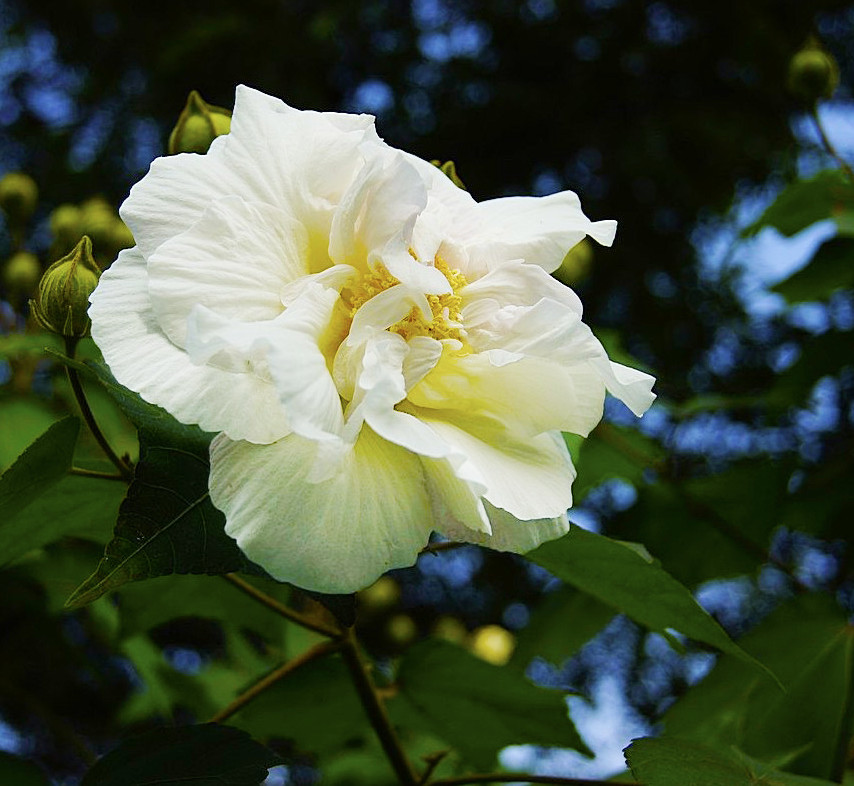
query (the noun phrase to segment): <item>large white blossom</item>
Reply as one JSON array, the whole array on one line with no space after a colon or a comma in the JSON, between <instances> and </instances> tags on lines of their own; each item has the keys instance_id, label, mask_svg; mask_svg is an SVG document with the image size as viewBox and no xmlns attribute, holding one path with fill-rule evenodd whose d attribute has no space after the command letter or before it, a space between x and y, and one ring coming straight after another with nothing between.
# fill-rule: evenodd
<instances>
[{"instance_id":1,"label":"large white blossom","mask_svg":"<svg viewBox=\"0 0 854 786\"><path fill-rule=\"evenodd\" d=\"M560 431L585 435L600 421L606 389L640 416L653 401L651 376L612 362L584 322L579 297L549 276L570 248L588 235L606 246L614 240L615 221L588 221L574 192L477 202L435 167L380 141L371 116L298 111L260 92L239 86L230 134L216 139L206 155L186 154L156 160L120 209L137 242L104 273L91 299L92 333L117 380L186 423L217 433L211 445L210 494L243 552L278 579L321 592L350 592L367 585L386 570L412 564L432 532L521 553L566 532L574 469Z\"/></svg>"}]
</instances>

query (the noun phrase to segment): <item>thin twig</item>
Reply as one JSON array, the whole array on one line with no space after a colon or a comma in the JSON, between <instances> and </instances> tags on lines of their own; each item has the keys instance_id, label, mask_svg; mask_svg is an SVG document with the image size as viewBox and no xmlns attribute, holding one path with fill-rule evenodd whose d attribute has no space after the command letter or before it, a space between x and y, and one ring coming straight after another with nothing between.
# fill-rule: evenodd
<instances>
[{"instance_id":1,"label":"thin twig","mask_svg":"<svg viewBox=\"0 0 854 786\"><path fill-rule=\"evenodd\" d=\"M613 782L604 780L571 778L557 776L539 775L527 773L511 773L501 772L488 774L476 774L447 778L438 779L431 782L429 786L459 786L463 784L487 783L496 782L504 783L511 782L546 784L561 784L565 786L608 786Z\"/></svg>"},{"instance_id":2,"label":"thin twig","mask_svg":"<svg viewBox=\"0 0 854 786\"><path fill-rule=\"evenodd\" d=\"M71 467L69 470L69 474L85 477L115 481L127 482L126 478L119 474L109 473L77 467Z\"/></svg>"},{"instance_id":3,"label":"thin twig","mask_svg":"<svg viewBox=\"0 0 854 786\"><path fill-rule=\"evenodd\" d=\"M352 627L341 640L343 646L341 651L364 709L377 735L401 786L418 786L419 782L408 760L377 691L361 657Z\"/></svg>"},{"instance_id":4,"label":"thin twig","mask_svg":"<svg viewBox=\"0 0 854 786\"><path fill-rule=\"evenodd\" d=\"M817 107L815 103L810 111L810 115L816 128L823 146L830 156L834 158L840 166L853 181L854 179L854 172L851 167L847 162L838 152L827 135L818 114Z\"/></svg>"},{"instance_id":5,"label":"thin twig","mask_svg":"<svg viewBox=\"0 0 854 786\"><path fill-rule=\"evenodd\" d=\"M233 573L223 575L224 579L243 592L278 614L301 626L320 634L332 638L337 638L341 637L341 632L313 618L296 611L290 608Z\"/></svg>"},{"instance_id":6,"label":"thin twig","mask_svg":"<svg viewBox=\"0 0 854 786\"><path fill-rule=\"evenodd\" d=\"M419 778L418 783L419 786L423 786L428 783L430 777L442 760L449 754L449 750L442 750L422 757L426 763L425 769Z\"/></svg>"},{"instance_id":7,"label":"thin twig","mask_svg":"<svg viewBox=\"0 0 854 786\"><path fill-rule=\"evenodd\" d=\"M223 722L239 711L277 682L304 665L338 649L342 646L340 641L324 641L311 648L301 655L290 660L281 665L247 689L228 705L210 718L210 722L219 723Z\"/></svg>"},{"instance_id":8,"label":"thin twig","mask_svg":"<svg viewBox=\"0 0 854 786\"><path fill-rule=\"evenodd\" d=\"M99 426L90 407L76 369L66 365L66 371L69 381L83 417L90 431L107 457L117 468L123 479L129 482L133 479L133 472L126 462L117 455L109 444ZM69 358L73 358L77 342L77 338L66 338L66 352Z\"/></svg>"}]
</instances>

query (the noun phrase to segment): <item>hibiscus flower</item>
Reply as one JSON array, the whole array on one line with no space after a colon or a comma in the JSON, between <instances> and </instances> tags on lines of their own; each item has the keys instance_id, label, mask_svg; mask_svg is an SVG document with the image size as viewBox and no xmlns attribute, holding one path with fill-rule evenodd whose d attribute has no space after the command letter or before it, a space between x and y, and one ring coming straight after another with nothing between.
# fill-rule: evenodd
<instances>
[{"instance_id":1,"label":"hibiscus flower","mask_svg":"<svg viewBox=\"0 0 854 786\"><path fill-rule=\"evenodd\" d=\"M601 420L606 389L639 415L653 402L652 377L611 361L582 318L580 298L550 276L570 248L587 236L610 246L616 222L587 220L574 192L477 202L433 165L383 143L371 116L301 111L242 85L238 90L230 134L217 138L206 155L186 154L157 159L120 209L136 240L104 273L91 299L92 334L117 380L180 420L216 434L210 449L210 495L242 551L275 578L321 592L350 592L365 587L388 569L412 565L432 532L520 553L567 532L574 469L561 431L585 435Z\"/></svg>"}]
</instances>

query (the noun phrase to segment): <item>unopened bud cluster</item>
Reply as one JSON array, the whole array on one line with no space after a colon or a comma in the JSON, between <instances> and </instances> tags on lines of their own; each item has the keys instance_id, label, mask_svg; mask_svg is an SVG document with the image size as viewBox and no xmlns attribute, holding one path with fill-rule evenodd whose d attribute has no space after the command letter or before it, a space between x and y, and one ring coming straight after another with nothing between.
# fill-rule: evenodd
<instances>
[{"instance_id":1,"label":"unopened bud cluster","mask_svg":"<svg viewBox=\"0 0 854 786\"><path fill-rule=\"evenodd\" d=\"M79 338L89 335L88 298L99 282L100 270L92 255L92 243L88 236L84 236L70 253L51 265L45 272L38 287L36 298L30 301L31 312L38 323L47 330L69 338Z\"/></svg>"}]
</instances>

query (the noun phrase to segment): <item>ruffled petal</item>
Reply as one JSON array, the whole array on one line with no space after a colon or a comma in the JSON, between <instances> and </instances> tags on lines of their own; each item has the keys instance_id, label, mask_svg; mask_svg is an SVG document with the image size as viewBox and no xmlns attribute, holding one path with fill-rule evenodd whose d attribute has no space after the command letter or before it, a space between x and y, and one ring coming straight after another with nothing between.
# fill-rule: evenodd
<instances>
[{"instance_id":1,"label":"ruffled petal","mask_svg":"<svg viewBox=\"0 0 854 786\"><path fill-rule=\"evenodd\" d=\"M160 244L190 228L214 200L226 196L238 196L249 202L261 202L286 209L299 217L308 234L310 270L315 273L329 266L328 239L334 208L364 162L363 145L382 147L370 116L298 111L271 97L241 85L237 90L230 134L215 139L206 155L185 154L155 159L147 176L137 183L119 211L130 228L143 255L148 257Z\"/></svg>"},{"instance_id":2,"label":"ruffled petal","mask_svg":"<svg viewBox=\"0 0 854 786\"><path fill-rule=\"evenodd\" d=\"M524 438L506 429L502 423L483 418L460 416L447 421L427 417L422 410L418 415L429 426L458 454L466 457L455 473L458 477L479 478L484 487L483 497L494 505L521 519L547 518L562 515L572 504L571 486L576 474L570 456L560 435L551 433Z\"/></svg>"},{"instance_id":3,"label":"ruffled petal","mask_svg":"<svg viewBox=\"0 0 854 786\"><path fill-rule=\"evenodd\" d=\"M509 513L486 502L485 506L486 514L490 523L490 532L478 532L451 521L438 528L450 540L472 542L496 550L522 554L532 550L543 543L561 537L569 531L570 525L566 513L556 517L527 520L518 519Z\"/></svg>"},{"instance_id":4,"label":"ruffled petal","mask_svg":"<svg viewBox=\"0 0 854 786\"><path fill-rule=\"evenodd\" d=\"M506 197L478 203L474 211L459 218L454 237L460 239L468 249L472 271L481 275L511 260L519 260L538 265L549 273L558 268L568 251L588 235L604 245L611 245L616 231L616 221L591 222L583 213L577 195L570 190L543 197Z\"/></svg>"},{"instance_id":5,"label":"ruffled petal","mask_svg":"<svg viewBox=\"0 0 854 786\"><path fill-rule=\"evenodd\" d=\"M547 358L518 356L514 354L500 354L495 360L487 353L464 355L446 352L432 371L408 393L408 401L423 409L450 413L449 418L471 414L488 416L509 424L520 433L535 435L554 430L568 431L586 436L602 417L605 392L605 385L599 372L585 363L579 363L568 368Z\"/></svg>"},{"instance_id":6,"label":"ruffled petal","mask_svg":"<svg viewBox=\"0 0 854 786\"><path fill-rule=\"evenodd\" d=\"M152 309L148 293L148 275L144 259L136 247L121 252L115 263L102 275L98 286L91 297L92 334L113 374L120 383L137 392L147 401L163 407L181 422L197 424L204 430L212 432L225 431L230 437L261 443L272 442L286 435L290 429L275 388L270 381L250 373L232 373L214 366L193 364L185 351L173 344L161 330Z\"/></svg>"},{"instance_id":7,"label":"ruffled petal","mask_svg":"<svg viewBox=\"0 0 854 786\"><path fill-rule=\"evenodd\" d=\"M226 197L211 204L196 223L185 232L161 244L149 259L149 289L153 307L162 328L174 343L183 346L186 339L187 317L195 305L201 305L223 316L250 322L274 318L284 310L279 294L286 284L308 274L308 244L306 232L300 223L280 210L265 204L250 204L237 197Z\"/></svg>"},{"instance_id":8,"label":"ruffled petal","mask_svg":"<svg viewBox=\"0 0 854 786\"><path fill-rule=\"evenodd\" d=\"M385 441L366 427L336 476L319 483L307 482L307 472L315 459L316 443L294 435L264 447L217 437L211 445L210 499L226 516L226 532L236 539L241 550L275 578L310 590L327 593L352 593L370 584L385 571L414 564L432 529L431 510L418 457Z\"/></svg>"}]
</instances>

